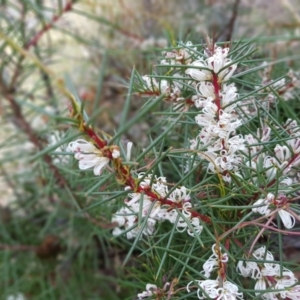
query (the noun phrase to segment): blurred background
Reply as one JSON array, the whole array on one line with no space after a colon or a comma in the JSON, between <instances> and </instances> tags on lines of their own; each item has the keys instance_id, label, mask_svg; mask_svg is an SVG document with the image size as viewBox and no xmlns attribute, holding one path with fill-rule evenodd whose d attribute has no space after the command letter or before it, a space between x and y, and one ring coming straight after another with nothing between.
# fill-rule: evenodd
<instances>
[{"instance_id":1,"label":"blurred background","mask_svg":"<svg viewBox=\"0 0 300 300\"><path fill-rule=\"evenodd\" d=\"M180 1L152 0L80 0L76 1L50 0L1 0L0 9L0 202L0 299L135 299L136 294L145 284L137 271L142 265L136 259L138 254L134 254L124 269L122 262L127 252L128 242L110 239L110 220L106 216L111 210L104 211L100 205L89 211L92 203L106 200L109 195L97 194L103 188L101 184L78 172L76 165L65 151L66 144L79 135L70 128L73 121L69 118L69 99L64 91L68 90L84 103L85 109L95 127L111 136L118 127L127 94L127 86L134 66L142 75L151 73L164 47L176 46L178 42L204 43L207 36L219 42L242 40L251 40L257 48L256 58L260 61L282 61L287 72L289 68L299 71L299 58L295 59L300 52L300 4L298 0L190 0ZM122 141L133 141L136 147L142 148L149 144L148 135L153 129L156 117L149 115L132 126ZM133 95L130 105L130 119L146 101L137 95ZM286 255L293 256L292 245Z\"/></svg>"}]
</instances>

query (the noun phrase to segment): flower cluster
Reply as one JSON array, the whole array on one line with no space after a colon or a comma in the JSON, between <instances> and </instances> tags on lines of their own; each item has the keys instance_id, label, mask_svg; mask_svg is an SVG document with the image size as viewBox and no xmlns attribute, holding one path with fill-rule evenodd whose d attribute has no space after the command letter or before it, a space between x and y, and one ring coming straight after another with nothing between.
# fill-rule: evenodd
<instances>
[{"instance_id":1,"label":"flower cluster","mask_svg":"<svg viewBox=\"0 0 300 300\"><path fill-rule=\"evenodd\" d=\"M174 104L174 110L181 109L183 102L188 107L192 105L193 103L190 97L185 98L185 92L195 90L195 84L193 80L183 72L178 66L191 64L194 60L195 54L197 50L190 41L183 45L178 45L178 48L171 51L167 51L163 52L164 59L161 59L160 66L168 66L172 72L168 74L169 79L162 79L158 76L153 76L145 75L140 77L138 86L136 88L140 95L149 96L155 95L158 96L163 96L163 100Z\"/></svg>"},{"instance_id":2,"label":"flower cluster","mask_svg":"<svg viewBox=\"0 0 300 300\"><path fill-rule=\"evenodd\" d=\"M276 144L272 152L267 153L263 151L263 145L259 145L259 141L264 142L270 141L272 131L270 127L266 125L263 126L261 132L258 132L256 137L251 134L246 135L245 137L249 150L251 159L245 161L245 165L251 166L255 173L259 173L258 166L262 164L266 179L269 181L279 177L281 178L280 182L284 185L289 185L298 182L297 169L300 165L300 133L299 126L295 120L289 119L283 126L284 131L282 135L287 136L287 140L282 144Z\"/></svg>"},{"instance_id":3,"label":"flower cluster","mask_svg":"<svg viewBox=\"0 0 300 300\"><path fill-rule=\"evenodd\" d=\"M195 139L191 139L191 150L199 150L199 156L208 162L208 170L213 173L221 173L225 181L231 181L228 171L237 171L242 162L242 158L239 153L245 150L245 142L242 135L236 135L236 130L242 125L242 121L238 116L236 109L238 97L237 89L233 83L226 84L233 74L237 67L228 56L229 52L229 48L224 48L213 46L213 49L205 49L203 54L198 52L189 41L185 46L171 52L165 52L166 59L161 62L162 65L169 64L175 70L171 82L165 79L158 81L154 78L147 76L143 76L144 84L144 94L151 94L164 95L164 98L174 102L183 101L187 104L192 104L199 110L199 114L195 117L195 121L201 128L199 135ZM183 64L187 67L184 74L180 74L181 70L175 67ZM189 97L187 100L183 95L185 90L188 90Z\"/></svg>"},{"instance_id":4,"label":"flower cluster","mask_svg":"<svg viewBox=\"0 0 300 300\"><path fill-rule=\"evenodd\" d=\"M154 296L158 296L158 297L163 295L167 290L170 286L170 283L168 282L166 282L163 288L159 288L154 284L147 284L146 287L146 291L141 292L143 293L138 293L137 296L139 300L142 299Z\"/></svg>"},{"instance_id":5,"label":"flower cluster","mask_svg":"<svg viewBox=\"0 0 300 300\"><path fill-rule=\"evenodd\" d=\"M194 61L190 65L194 68L190 68L186 70L186 74L190 75L193 78L197 81L202 81L213 80L216 75L218 82L224 82L230 79L230 78L238 66L235 64L227 57L229 52L229 48L223 48L214 46L213 50L206 49L203 57L199 57L194 59Z\"/></svg>"},{"instance_id":6,"label":"flower cluster","mask_svg":"<svg viewBox=\"0 0 300 300\"><path fill-rule=\"evenodd\" d=\"M237 171L242 161L242 159L239 153L245 150L245 145L243 135L236 135L237 128L242 124L242 120L238 116L235 108L238 97L237 90L233 83L229 85L225 83L230 79L237 66L228 58L229 48L214 47L213 51L207 51L203 54L208 57L200 57L191 63L185 73L196 81L195 94L192 99L196 108L200 109L200 113L195 117L195 121L201 128L199 135L191 141L191 150L199 150L199 156L208 161L208 170L213 173L221 173L225 181L231 181L230 176L228 176L228 171Z\"/></svg>"},{"instance_id":7,"label":"flower cluster","mask_svg":"<svg viewBox=\"0 0 300 300\"><path fill-rule=\"evenodd\" d=\"M164 59L161 62L162 65L168 65L172 66L177 65L183 65L191 63L193 60L193 58L197 49L197 48L193 46L192 42L188 41L186 44L182 45L178 45L178 48L171 51L167 51L163 52Z\"/></svg>"},{"instance_id":8,"label":"flower cluster","mask_svg":"<svg viewBox=\"0 0 300 300\"><path fill-rule=\"evenodd\" d=\"M275 81L270 79L271 65L268 65L267 62L263 62L262 67L264 67L264 71L262 77L262 85L263 89L259 86L255 87L261 90L262 93L267 93L267 99L269 103L273 104L276 100L276 94L273 92L276 91L279 96L284 100L287 101L293 98L296 87L299 87L300 82L299 78L299 74L291 70L287 73L286 77Z\"/></svg>"},{"instance_id":9,"label":"flower cluster","mask_svg":"<svg viewBox=\"0 0 300 300\"><path fill-rule=\"evenodd\" d=\"M156 285L152 284L147 284L146 287L146 291L143 292L138 294L138 299L142 299L150 297L156 294L158 289L158 287Z\"/></svg>"},{"instance_id":10,"label":"flower cluster","mask_svg":"<svg viewBox=\"0 0 300 300\"><path fill-rule=\"evenodd\" d=\"M254 258L253 260L239 261L237 266L237 270L239 274L245 277L249 277L256 280L255 287L254 287L257 296L260 295L262 299L269 300L276 300L280 298L276 297L278 296L282 297L280 299L285 299L296 300L300 299L300 285L295 285L297 280L293 272L286 268L281 268L281 265L274 262L274 258L271 252L267 251L265 246L258 248L252 255Z\"/></svg>"},{"instance_id":11,"label":"flower cluster","mask_svg":"<svg viewBox=\"0 0 300 300\"><path fill-rule=\"evenodd\" d=\"M118 210L112 217L112 222L119 224L113 231L113 235L119 235L126 232L126 237L129 239L136 237L138 235L153 235L157 221L163 221L167 220L176 226L176 229L180 232L186 231L192 236L201 234L203 228L198 217L193 217L190 211L192 207L189 191L183 186L179 188L175 188L170 194L165 177L159 177L148 174L141 173L137 176L141 181L139 186L144 189L150 189L156 194L158 199L167 197L168 201L167 205L158 200L152 198L144 193L129 193L129 199L124 199L125 206ZM124 189L129 190L130 186ZM175 207L171 207L173 203Z\"/></svg>"},{"instance_id":12,"label":"flower cluster","mask_svg":"<svg viewBox=\"0 0 300 300\"><path fill-rule=\"evenodd\" d=\"M146 75L142 76L143 81L142 92L143 95L163 95L165 101L174 102L178 102L182 100L180 87L178 83L175 81L172 83L166 80L160 80L159 82L153 77L147 76L149 75Z\"/></svg>"},{"instance_id":13,"label":"flower cluster","mask_svg":"<svg viewBox=\"0 0 300 300\"><path fill-rule=\"evenodd\" d=\"M251 98L240 101L237 89L234 83L227 84L238 66L229 57L230 52L229 48L216 47L216 45L206 48L203 53L197 51L193 44L189 42L180 48L164 54L165 58L160 64L169 65L173 73L171 79L162 79L149 76L142 76L145 94L164 95L164 99L176 103L175 108L180 100L199 109L199 114L195 117L195 121L201 128L199 134L194 138L190 140L190 149L197 151L199 157L208 162L207 170L212 173L220 173L226 182L232 182L232 174L245 178L241 166L243 165L253 170L253 173L259 173L258 167L262 164L268 181L285 174L278 185L284 187L299 181L299 174L292 174L300 164L300 141L299 130L290 134L285 143L277 144L272 154L261 150L265 147L259 144L270 141L272 131L270 126L263 124L258 130L257 135L250 134L244 135L236 133L239 127L245 123L247 114L257 114L257 107L253 104L256 100ZM273 84L273 88L284 95L283 91L279 88L280 82L286 87L285 92L289 91L298 82L296 74L289 72L292 84L287 84L282 80ZM269 74L264 74L262 85L270 85ZM288 134L287 124L296 122L288 119L283 135ZM178 65L185 65L184 74ZM255 174L251 174L251 178L255 180ZM294 177L291 181L287 174ZM185 97L186 91L189 96ZM248 152L250 156L244 155ZM249 105L253 106L252 111Z\"/></svg>"},{"instance_id":14,"label":"flower cluster","mask_svg":"<svg viewBox=\"0 0 300 300\"><path fill-rule=\"evenodd\" d=\"M199 299L232 300L239 299L243 299L243 293L238 291L238 287L234 284L227 280L225 274L226 265L228 261L228 257L227 253L222 253L220 248L216 249L215 243L212 247L212 251L213 253L208 260L204 264L202 273L207 279L214 270L218 270L219 276L215 279L211 279L199 280L191 281L187 286L187 291L190 292L190 285L196 282L199 288L197 290L197 295Z\"/></svg>"}]
</instances>

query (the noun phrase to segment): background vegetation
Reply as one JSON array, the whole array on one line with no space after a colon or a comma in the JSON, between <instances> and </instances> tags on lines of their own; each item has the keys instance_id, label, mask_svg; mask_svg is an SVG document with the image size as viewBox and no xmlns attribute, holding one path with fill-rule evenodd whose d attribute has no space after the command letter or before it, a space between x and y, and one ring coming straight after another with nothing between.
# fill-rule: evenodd
<instances>
[{"instance_id":1,"label":"background vegetation","mask_svg":"<svg viewBox=\"0 0 300 300\"><path fill-rule=\"evenodd\" d=\"M299 71L300 35L300 7L297 0L256 1L188 0L184 1L142 0L96 0L62 1L2 0L0 7L0 176L0 299L6 299L11 295L21 293L28 299L135 299L137 293L142 291L150 276L156 272L164 251L159 249L152 255L157 258L157 266L139 255L146 249L138 246L134 251L129 240L112 238L110 216L122 198L103 191L116 185L113 179L104 182L88 173L79 172L76 163L65 150L66 144L78 136L78 132L71 128L72 121L69 116L69 92L82 101L88 114L96 128L112 135L131 120L137 118L122 137L121 142L124 146L128 140L133 141L137 150L149 146L149 137L154 138L162 132L162 117L153 110L141 117L140 112L145 100L134 93L129 98L127 89L133 66L142 74L150 73L163 47L176 45L178 41L192 41L200 44L208 33L216 41L249 40L258 48L254 58L259 63L265 60L277 62L272 71L272 77L276 78L284 75L290 67ZM284 253L298 260L300 244L293 240L287 242ZM299 102L291 102L290 115L299 115ZM166 147L183 141L177 139L167 141ZM179 239L178 244L182 245L184 241ZM168 177L175 173L170 170Z\"/></svg>"}]
</instances>

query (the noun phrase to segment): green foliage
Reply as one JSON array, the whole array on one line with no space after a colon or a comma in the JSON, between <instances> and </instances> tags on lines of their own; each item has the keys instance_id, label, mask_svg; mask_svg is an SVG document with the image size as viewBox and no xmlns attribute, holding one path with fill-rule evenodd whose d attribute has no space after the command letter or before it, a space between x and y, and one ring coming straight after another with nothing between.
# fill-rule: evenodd
<instances>
[{"instance_id":1,"label":"green foliage","mask_svg":"<svg viewBox=\"0 0 300 300\"><path fill-rule=\"evenodd\" d=\"M10 0L0 2L0 91L2 98L0 105L0 175L0 299L21 293L28 299L132 299L144 290L147 283L153 283L162 288L169 281L176 293L171 299L197 299L196 292L186 293L186 286L190 281L203 279L201 272L203 264L211 255L211 248L217 237L232 238L230 228L237 227L249 219L254 195L269 187L264 175L266 171L259 162L255 170L258 180L250 184L253 173L252 166L245 166L241 177L232 174L232 181L239 183L233 188L225 183L220 176L206 172L204 160L189 148L189 144L199 131L194 119L198 113L196 109L184 110L184 103L178 106L163 100L163 96L142 97L144 80L141 76L152 71L150 77L158 81L165 80L174 84L182 81L173 74L184 76L187 67L175 64L168 66L160 64L158 58L162 50L158 38L168 39L166 51L175 51L182 48L189 39L198 47L191 57L203 52L205 30L195 28L196 18L203 14L203 28L217 28L220 32L219 45L225 45L226 36L233 40L230 53L239 69L231 79L238 88L239 98L236 105L243 107L242 101L254 97L254 107L260 107L259 115L253 116L238 112L246 121L237 134L254 133L263 119L274 132L269 142L263 143L264 151L272 151L276 144L290 140L282 125L289 118L299 121L299 95L295 92L291 101L285 102L272 83L261 86L265 60L271 69L269 79L278 80L285 78L291 64L296 72L299 67L299 57L293 49L288 48L275 58L270 59L269 47L276 47L276 41L288 43L296 40L293 32L287 37L284 30L276 36L263 36L248 40L238 38L243 34L237 30L233 39L233 30L229 25L230 16L220 14L219 5L211 6L205 1L187 1L187 5L160 3L150 11L135 12L129 4L114 15L112 7L101 1L53 1L51 5L45 1L18 1ZM68 142L87 136L77 128L81 121L69 112L72 103L80 106L79 116L95 128L95 132L111 145L118 144L122 157L126 157L126 143L131 140L134 144L131 159L123 164L129 167L134 178L141 172L166 177L169 185L168 197L176 188L187 186L191 192L191 201L197 212L212 217L212 224L203 223L203 234L193 238L177 231L173 223L161 222L153 236L143 236L141 232L134 240L128 240L123 236L113 237L112 232L115 225L111 220L113 214L123 206L129 194L117 181L111 166L99 176L94 176L93 172L80 170L77 161L67 149ZM228 276L250 296L254 286L254 281L247 282L234 271L236 262L251 245L260 227L240 227L235 233L234 239L247 241L241 246L233 242L229 253ZM283 235L268 232L262 237L268 249L280 249L275 259L282 264L286 258ZM183 82L182 96L186 99L193 95L194 89L186 78ZM271 93L276 100L271 108L264 106L261 100ZM299 194L300 185L294 184L286 194L291 197ZM137 223L141 230L147 226L148 216ZM148 48L144 45L153 34L154 39ZM294 212L300 214L296 202L292 206ZM285 264L296 271L295 262ZM218 14L221 24L213 24ZM267 191L278 192L278 185ZM230 4L232 14L234 18L234 3ZM165 15L162 8L169 9L170 14ZM173 17L176 11L181 13L180 18ZM169 299L166 291L160 299ZM226 30L222 31L222 24L226 24ZM244 155L251 160L251 153ZM149 24L157 21L158 26Z\"/></svg>"}]
</instances>

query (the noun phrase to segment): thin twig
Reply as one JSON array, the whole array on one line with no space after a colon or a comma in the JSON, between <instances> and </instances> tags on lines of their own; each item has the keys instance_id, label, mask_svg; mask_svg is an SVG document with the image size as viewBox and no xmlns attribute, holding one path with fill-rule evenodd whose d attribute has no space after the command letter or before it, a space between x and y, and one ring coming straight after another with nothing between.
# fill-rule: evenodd
<instances>
[{"instance_id":1,"label":"thin twig","mask_svg":"<svg viewBox=\"0 0 300 300\"><path fill-rule=\"evenodd\" d=\"M233 6L232 15L227 26L227 33L225 37L225 41L231 41L234 29L234 27L236 20L238 16L238 9L240 2L240 0L236 0Z\"/></svg>"},{"instance_id":2,"label":"thin twig","mask_svg":"<svg viewBox=\"0 0 300 300\"><path fill-rule=\"evenodd\" d=\"M53 27L54 23L58 21L64 13L65 13L71 10L73 5L73 2L71 1L67 3L59 15L54 15L52 19L48 24L44 25L44 26L29 42L28 41L24 47L25 50L27 50L31 47L36 45L42 36Z\"/></svg>"},{"instance_id":3,"label":"thin twig","mask_svg":"<svg viewBox=\"0 0 300 300\"><path fill-rule=\"evenodd\" d=\"M273 220L275 216L275 215L274 213L270 219L269 219L265 225L264 227L262 227L260 231L256 236L253 242L252 243L252 244L249 251L249 256L251 255L254 247L259 239L266 229L266 227L265 226L267 226L268 228L269 225Z\"/></svg>"},{"instance_id":4,"label":"thin twig","mask_svg":"<svg viewBox=\"0 0 300 300\"><path fill-rule=\"evenodd\" d=\"M24 245L14 245L0 244L0 249L2 250L19 251L36 251L38 247L34 246Z\"/></svg>"}]
</instances>

